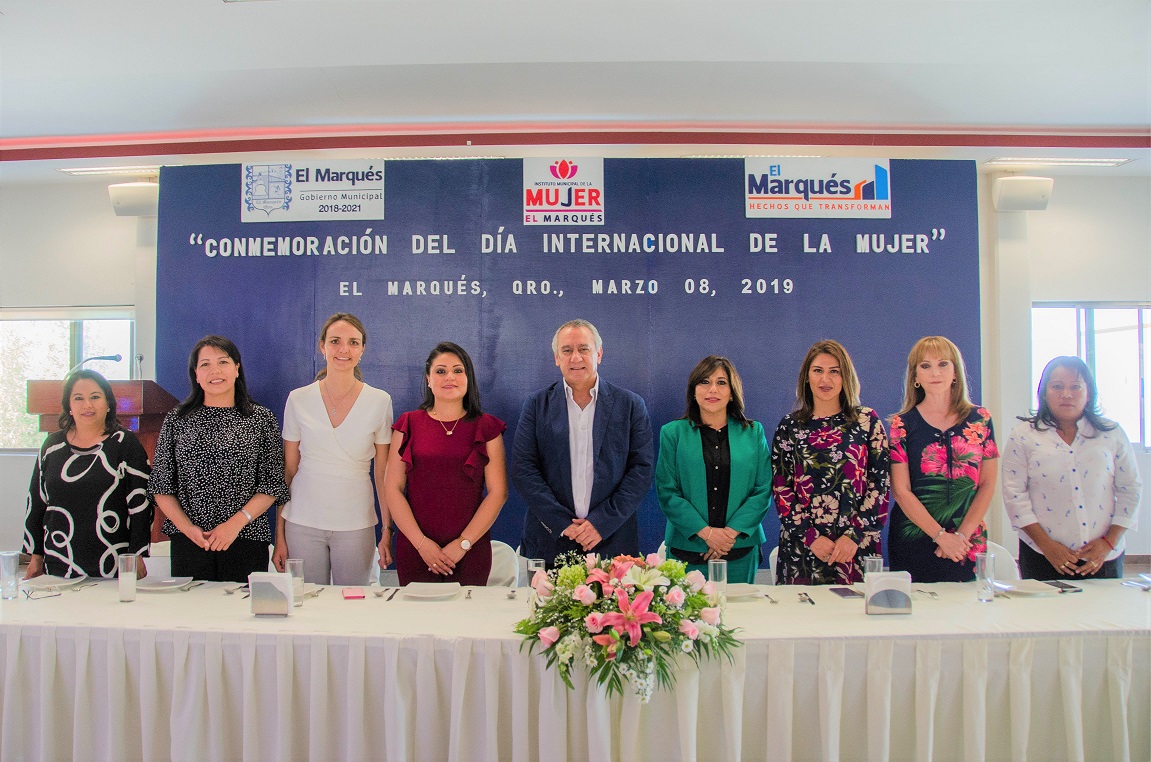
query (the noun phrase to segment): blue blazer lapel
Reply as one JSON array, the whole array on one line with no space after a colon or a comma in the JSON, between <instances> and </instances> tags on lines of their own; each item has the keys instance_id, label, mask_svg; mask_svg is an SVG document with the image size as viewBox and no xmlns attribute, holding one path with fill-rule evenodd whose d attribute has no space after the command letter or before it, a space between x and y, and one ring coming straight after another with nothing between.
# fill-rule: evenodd
<instances>
[{"instance_id":1,"label":"blue blazer lapel","mask_svg":"<svg viewBox=\"0 0 1151 762\"><path fill-rule=\"evenodd\" d=\"M554 385L549 397L550 420L549 427L553 437L549 449L553 456L563 494L569 507L574 504L572 485L570 442L570 430L568 417L566 393L562 381Z\"/></svg>"},{"instance_id":2,"label":"blue blazer lapel","mask_svg":"<svg viewBox=\"0 0 1151 762\"><path fill-rule=\"evenodd\" d=\"M616 402L616 397L611 386L605 382L601 381L597 398L595 416L593 423L593 455L597 467L601 460L601 452L605 441L609 423L613 421L613 408Z\"/></svg>"}]
</instances>

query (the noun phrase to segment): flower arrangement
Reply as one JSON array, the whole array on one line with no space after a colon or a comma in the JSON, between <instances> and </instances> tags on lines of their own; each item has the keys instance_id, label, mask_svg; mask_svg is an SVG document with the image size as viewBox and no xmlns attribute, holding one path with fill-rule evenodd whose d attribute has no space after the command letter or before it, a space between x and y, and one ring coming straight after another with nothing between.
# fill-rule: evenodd
<instances>
[{"instance_id":1,"label":"flower arrangement","mask_svg":"<svg viewBox=\"0 0 1151 762\"><path fill-rule=\"evenodd\" d=\"M626 680L645 704L657 686L668 689L674 685L674 663L680 654L687 654L698 664L701 658L723 655L730 663L732 650L741 645L733 630L721 624L721 609L713 605L714 589L698 570L687 573L685 564L675 560L661 560L654 553L645 559L623 556L601 561L597 556L568 553L557 558L555 570L537 573L532 582L537 606L531 615L517 624L515 631L524 636L530 651L540 644L550 667L554 666L567 686L572 689L571 670L582 664L609 695L622 691Z\"/></svg>"}]
</instances>

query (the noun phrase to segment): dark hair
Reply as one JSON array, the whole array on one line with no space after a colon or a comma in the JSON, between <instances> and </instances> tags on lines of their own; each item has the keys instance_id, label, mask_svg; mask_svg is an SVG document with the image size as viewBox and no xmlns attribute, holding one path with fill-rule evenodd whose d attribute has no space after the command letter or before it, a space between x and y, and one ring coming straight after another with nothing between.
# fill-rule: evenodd
<instances>
[{"instance_id":1,"label":"dark hair","mask_svg":"<svg viewBox=\"0 0 1151 762\"><path fill-rule=\"evenodd\" d=\"M80 369L69 374L64 378L61 402L62 411L58 419L58 426L59 430L66 433L76 425L70 411L70 399L75 383L84 379L91 380L99 386L108 405L108 411L105 418L104 427L104 434L110 434L120 429L122 425L117 416L117 402L110 384L103 375L93 370L85 369Z\"/></svg>"},{"instance_id":2,"label":"dark hair","mask_svg":"<svg viewBox=\"0 0 1151 762\"><path fill-rule=\"evenodd\" d=\"M464 366L468 386L463 400L464 416L465 420L472 420L482 415L479 390L476 381L474 367L471 359L467 352L460 346L450 341L444 341L436 345L427 358L425 365L425 381L429 377L434 360L441 355L450 353L456 355ZM418 408L429 412L436 405L429 383L425 383L423 403Z\"/></svg>"},{"instance_id":3,"label":"dark hair","mask_svg":"<svg viewBox=\"0 0 1151 762\"><path fill-rule=\"evenodd\" d=\"M682 418L689 420L698 427L703 426L699 405L695 397L695 390L698 385L706 380L718 369L722 369L728 378L731 397L727 406L727 416L740 423L744 429L751 425L744 412L743 394L741 378L730 360L721 356L711 355L701 360L693 369L689 375L686 393L686 409Z\"/></svg>"},{"instance_id":4,"label":"dark hair","mask_svg":"<svg viewBox=\"0 0 1151 762\"><path fill-rule=\"evenodd\" d=\"M851 359L845 347L835 340L825 339L814 344L807 353L799 371L796 394L796 407L792 414L795 420L802 423L810 421L814 413L814 397L810 387L808 376L812 365L817 357L822 354L827 354L833 357L839 365L841 381L839 400L841 411L849 420L853 416L857 416L861 406L860 399L860 385Z\"/></svg>"},{"instance_id":5,"label":"dark hair","mask_svg":"<svg viewBox=\"0 0 1151 762\"><path fill-rule=\"evenodd\" d=\"M1037 412L1030 417L1018 416L1019 420L1027 421L1037 430L1044 430L1044 426L1058 429L1058 423L1046 399L1047 388L1050 383L1052 374L1056 369L1063 368L1073 371L1084 381L1087 387L1087 397L1082 417L1086 418L1096 431L1110 431L1117 427L1116 423L1102 417L1098 407L1097 389L1091 370L1081 358L1070 356L1059 356L1048 362L1043 371L1037 390Z\"/></svg>"},{"instance_id":6,"label":"dark hair","mask_svg":"<svg viewBox=\"0 0 1151 762\"><path fill-rule=\"evenodd\" d=\"M189 396L178 406L178 417L185 417L202 407L204 403L204 391L197 382L196 371L199 353L205 347L213 347L228 354L237 367L238 373L234 389L234 405L239 413L246 418L254 412L254 403L248 392L239 349L230 339L217 335L208 335L197 342L190 353L188 366L191 390Z\"/></svg>"},{"instance_id":7,"label":"dark hair","mask_svg":"<svg viewBox=\"0 0 1151 762\"><path fill-rule=\"evenodd\" d=\"M359 318L349 313L335 313L326 320L321 329L319 343L321 348L326 340L326 335L330 327L338 322L345 322L361 333L362 346L366 348L368 341L368 335L366 329ZM323 367L317 373L313 381L319 381L327 376L327 368ZM353 374L356 379L362 381L364 377L358 363L354 368Z\"/></svg>"}]
</instances>

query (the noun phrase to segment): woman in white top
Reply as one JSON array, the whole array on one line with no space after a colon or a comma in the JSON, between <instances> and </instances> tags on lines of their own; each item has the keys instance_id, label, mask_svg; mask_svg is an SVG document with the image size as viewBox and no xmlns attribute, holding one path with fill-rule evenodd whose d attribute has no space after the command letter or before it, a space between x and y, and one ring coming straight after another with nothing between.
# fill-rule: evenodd
<instances>
[{"instance_id":1,"label":"woman in white top","mask_svg":"<svg viewBox=\"0 0 1151 762\"><path fill-rule=\"evenodd\" d=\"M291 489L291 501L278 514L273 563L282 572L289 557L304 559L305 581L318 584L359 585L369 584L375 540L375 494L382 494L393 420L391 395L364 383L358 366L368 339L362 322L352 314L338 313L328 319L321 330L319 349L328 364L314 383L290 392L285 409L283 432L287 481ZM391 563L391 521L386 507L381 500L382 535L379 544L381 568ZM375 459L375 491L368 470Z\"/></svg>"},{"instance_id":2,"label":"woman in white top","mask_svg":"<svg viewBox=\"0 0 1151 762\"><path fill-rule=\"evenodd\" d=\"M1086 577L1119 578L1123 575L1124 531L1135 527L1142 487L1132 449L1123 428L1098 414L1094 378L1085 363L1079 358L1063 356L1049 361L1042 374L1038 392L1038 413L1014 427L1002 453L1003 499L1014 528L1021 532L1020 561L1022 577L1046 580Z\"/></svg>"}]
</instances>

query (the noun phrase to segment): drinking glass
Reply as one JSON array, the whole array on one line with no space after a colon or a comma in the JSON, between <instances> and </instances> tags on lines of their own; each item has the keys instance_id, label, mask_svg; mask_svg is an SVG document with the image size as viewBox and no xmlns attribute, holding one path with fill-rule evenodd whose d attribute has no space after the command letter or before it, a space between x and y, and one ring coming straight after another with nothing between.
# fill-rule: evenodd
<instances>
[{"instance_id":1,"label":"drinking glass","mask_svg":"<svg viewBox=\"0 0 1151 762\"><path fill-rule=\"evenodd\" d=\"M117 559L118 579L119 601L124 602L131 602L136 599L137 585L137 556L133 554L118 554Z\"/></svg>"},{"instance_id":2,"label":"drinking glass","mask_svg":"<svg viewBox=\"0 0 1151 762\"><path fill-rule=\"evenodd\" d=\"M293 607L298 607L302 606L304 597L304 559L287 559L286 566L288 572L292 578L293 602Z\"/></svg>"},{"instance_id":3,"label":"drinking glass","mask_svg":"<svg viewBox=\"0 0 1151 762\"><path fill-rule=\"evenodd\" d=\"M19 582L19 551L5 551L0 553L0 596L4 599L14 599L18 596Z\"/></svg>"},{"instance_id":4,"label":"drinking glass","mask_svg":"<svg viewBox=\"0 0 1151 762\"><path fill-rule=\"evenodd\" d=\"M722 559L712 559L708 561L708 580L714 585L714 598L713 605L718 605L722 610L726 605L727 584L728 576L727 561Z\"/></svg>"},{"instance_id":5,"label":"drinking glass","mask_svg":"<svg viewBox=\"0 0 1151 762\"><path fill-rule=\"evenodd\" d=\"M546 565L544 559L526 559L527 579L527 586L531 587L537 571L546 571Z\"/></svg>"},{"instance_id":6,"label":"drinking glass","mask_svg":"<svg viewBox=\"0 0 1151 762\"><path fill-rule=\"evenodd\" d=\"M865 576L874 573L883 573L883 558L879 555L870 555L864 557L864 570Z\"/></svg>"},{"instance_id":7,"label":"drinking glass","mask_svg":"<svg viewBox=\"0 0 1151 762\"><path fill-rule=\"evenodd\" d=\"M992 602L994 598L994 553L976 553L975 564L977 600L981 602Z\"/></svg>"}]
</instances>

